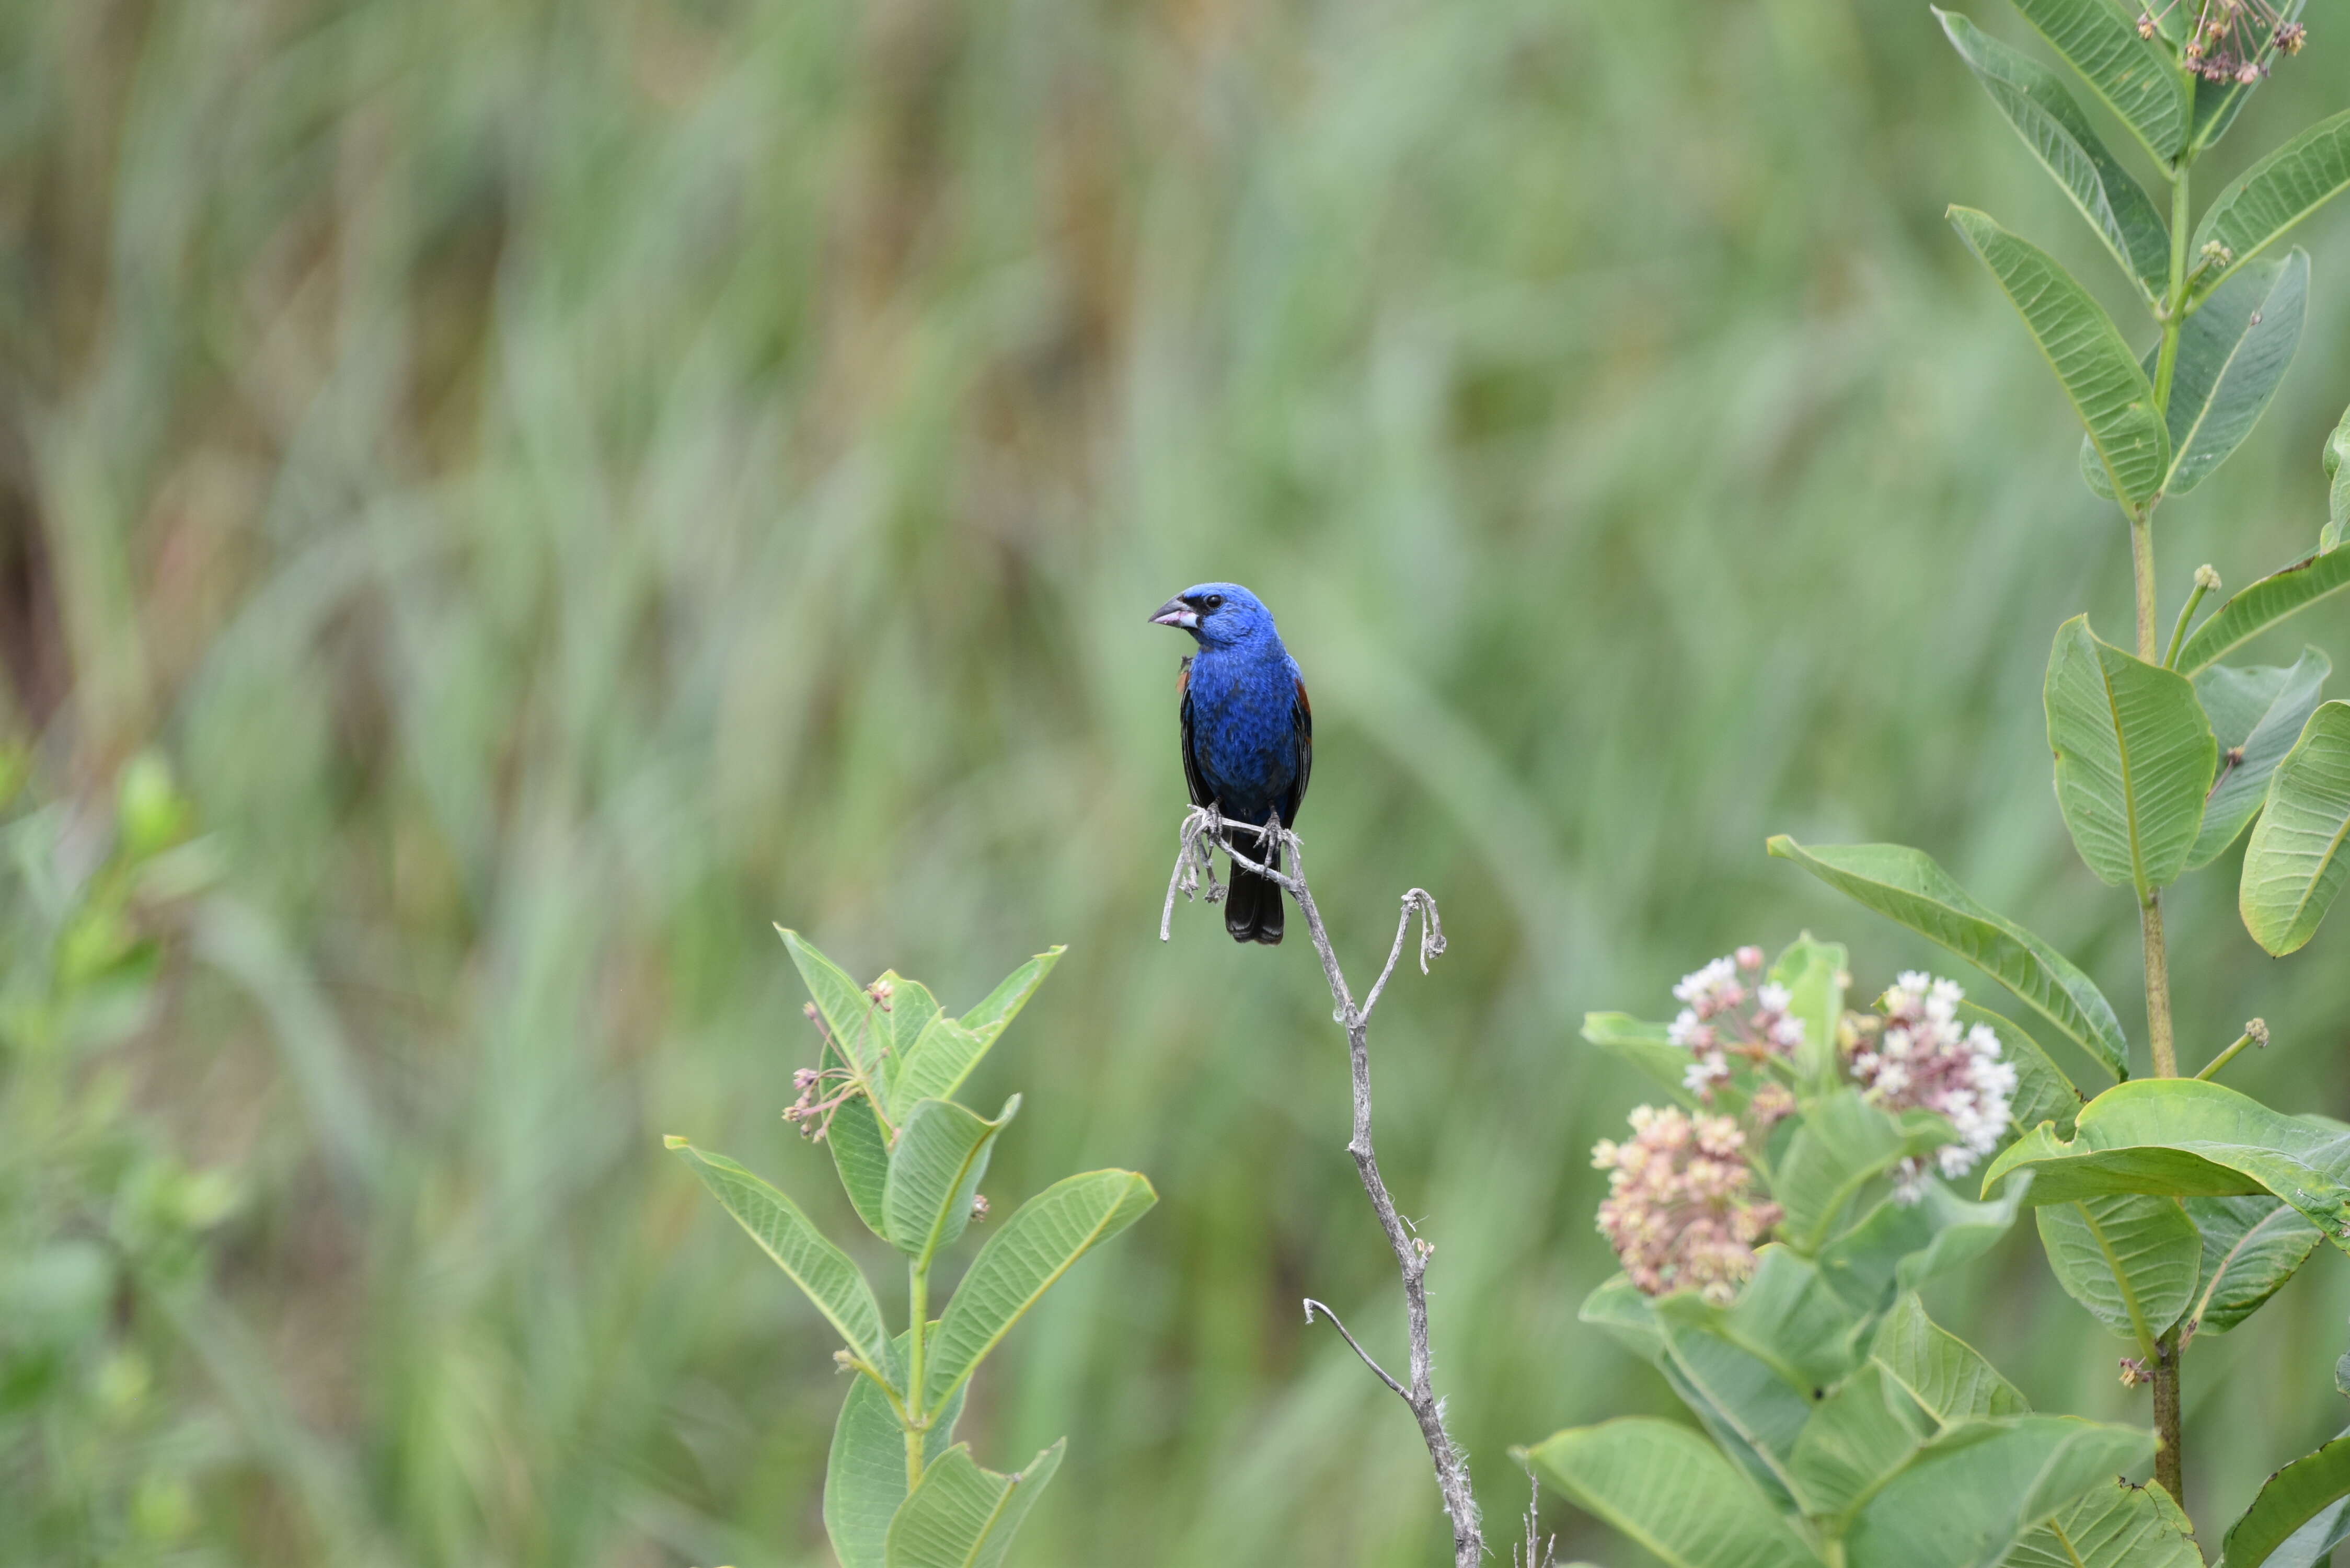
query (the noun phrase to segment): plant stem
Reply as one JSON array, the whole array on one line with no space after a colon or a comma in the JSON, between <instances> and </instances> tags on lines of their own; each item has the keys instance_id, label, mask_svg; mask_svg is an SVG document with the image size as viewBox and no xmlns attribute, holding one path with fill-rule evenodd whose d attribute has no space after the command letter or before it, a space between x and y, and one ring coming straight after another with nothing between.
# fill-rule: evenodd
<instances>
[{"instance_id":1,"label":"plant stem","mask_svg":"<svg viewBox=\"0 0 2350 1568\"><path fill-rule=\"evenodd\" d=\"M2162 661L2164 669L2175 669L2178 653L2196 609L2209 590L2209 565L2199 569L2189 595L2181 609Z\"/></svg>"},{"instance_id":2,"label":"plant stem","mask_svg":"<svg viewBox=\"0 0 2350 1568\"><path fill-rule=\"evenodd\" d=\"M2246 1047L2257 1040L2264 1045L2266 1042L2266 1029L2262 1021L2256 1019L2251 1021L2243 1033L2195 1075L2199 1080L2210 1081Z\"/></svg>"},{"instance_id":3,"label":"plant stem","mask_svg":"<svg viewBox=\"0 0 2350 1568\"><path fill-rule=\"evenodd\" d=\"M2142 929L2145 961L2147 1020L2153 1074L2156 1077L2176 1077L2178 1074L2168 982L2167 952L2158 890L2149 889L2142 901Z\"/></svg>"},{"instance_id":4,"label":"plant stem","mask_svg":"<svg viewBox=\"0 0 2350 1568\"><path fill-rule=\"evenodd\" d=\"M2160 1339L2154 1368L2153 1397L2155 1425L2161 1443L2156 1457L2155 1478L2184 1509L2183 1460L2180 1450L2181 1421L2179 1360L2181 1350L2175 1329Z\"/></svg>"},{"instance_id":5,"label":"plant stem","mask_svg":"<svg viewBox=\"0 0 2350 1568\"><path fill-rule=\"evenodd\" d=\"M2168 286L2160 313L2161 339L2153 389L2157 417L2167 419L2185 308L2191 211L2189 169L2194 151L2189 147L2170 168L2172 203ZM2158 1078L2178 1076L2168 987L2167 950L2158 888L2147 888L2140 895L2148 1038L2154 1075ZM2153 1417L2159 1445L2156 1461L2156 1479L2184 1509L2180 1365L2181 1345L2175 1330L2158 1339L2153 1371ZM2156 659L2158 597L2151 520L2159 492L2130 516L2139 658L2150 663Z\"/></svg>"},{"instance_id":6,"label":"plant stem","mask_svg":"<svg viewBox=\"0 0 2350 1568\"><path fill-rule=\"evenodd\" d=\"M2172 201L2169 278L2159 316L2162 332L2153 390L2158 413L2167 413L2182 323L2188 279L2188 251L2191 212L2189 168L2191 153L2183 153L2170 171Z\"/></svg>"},{"instance_id":7,"label":"plant stem","mask_svg":"<svg viewBox=\"0 0 2350 1568\"><path fill-rule=\"evenodd\" d=\"M2156 663L2159 654L2156 620L2158 595L2151 522L2152 502L2145 507L2130 514L2130 534L2136 596L2137 657L2147 663Z\"/></svg>"},{"instance_id":8,"label":"plant stem","mask_svg":"<svg viewBox=\"0 0 2350 1568\"><path fill-rule=\"evenodd\" d=\"M910 1342L905 1435L908 1493L920 1485L923 1474L928 1423L922 1409L927 1317L927 1270L912 1260L909 1260Z\"/></svg>"}]
</instances>

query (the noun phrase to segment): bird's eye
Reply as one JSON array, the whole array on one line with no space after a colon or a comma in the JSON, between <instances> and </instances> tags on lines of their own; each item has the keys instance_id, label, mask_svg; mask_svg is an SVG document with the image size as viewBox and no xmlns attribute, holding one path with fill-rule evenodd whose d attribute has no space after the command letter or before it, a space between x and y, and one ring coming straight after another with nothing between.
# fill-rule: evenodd
<instances>
[{"instance_id":1,"label":"bird's eye","mask_svg":"<svg viewBox=\"0 0 2350 1568\"><path fill-rule=\"evenodd\" d=\"M1222 596L1209 596L1203 602L1203 608L1211 612L1221 607L1224 601Z\"/></svg>"}]
</instances>

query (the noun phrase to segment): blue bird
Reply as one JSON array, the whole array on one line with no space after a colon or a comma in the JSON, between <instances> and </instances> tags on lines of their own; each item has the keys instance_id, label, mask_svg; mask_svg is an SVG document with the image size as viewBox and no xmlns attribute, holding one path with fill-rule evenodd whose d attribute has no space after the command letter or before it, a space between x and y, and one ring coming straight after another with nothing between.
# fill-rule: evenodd
<instances>
[{"instance_id":1,"label":"blue bird","mask_svg":"<svg viewBox=\"0 0 2350 1568\"><path fill-rule=\"evenodd\" d=\"M1299 668L1283 645L1271 613L1248 589L1234 584L1211 582L1185 589L1152 614L1151 622L1189 631L1200 650L1183 660L1179 684L1181 754L1191 798L1195 805L1216 807L1224 817L1255 826L1293 827L1310 777L1313 750L1311 709ZM1227 932L1237 941L1279 944L1285 914L1280 887L1263 877L1235 867L1225 904ZM1243 854L1278 871L1281 860L1277 845L1270 853L1252 836L1227 836L1227 846L1237 841Z\"/></svg>"}]
</instances>

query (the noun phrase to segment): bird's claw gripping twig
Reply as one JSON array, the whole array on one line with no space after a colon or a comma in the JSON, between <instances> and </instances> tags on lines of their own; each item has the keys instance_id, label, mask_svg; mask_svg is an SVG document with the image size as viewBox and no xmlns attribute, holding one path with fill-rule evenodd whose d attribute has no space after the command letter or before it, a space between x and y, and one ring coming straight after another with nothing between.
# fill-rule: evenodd
<instances>
[{"instance_id":1,"label":"bird's claw gripping twig","mask_svg":"<svg viewBox=\"0 0 2350 1568\"><path fill-rule=\"evenodd\" d=\"M1171 920L1175 901L1179 894L1189 903L1205 884L1205 900L1212 905L1224 898L1225 889L1216 877L1212 862L1212 850L1222 834L1222 819L1213 807L1192 807L1179 828L1179 851L1162 909L1159 935L1162 943L1171 939Z\"/></svg>"}]
</instances>

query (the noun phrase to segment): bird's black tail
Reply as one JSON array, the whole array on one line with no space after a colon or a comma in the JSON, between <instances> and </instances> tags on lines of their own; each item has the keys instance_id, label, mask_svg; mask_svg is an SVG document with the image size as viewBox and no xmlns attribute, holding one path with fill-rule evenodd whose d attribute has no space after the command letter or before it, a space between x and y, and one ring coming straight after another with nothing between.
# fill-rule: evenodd
<instances>
[{"instance_id":1,"label":"bird's black tail","mask_svg":"<svg viewBox=\"0 0 2350 1568\"><path fill-rule=\"evenodd\" d=\"M1236 941L1278 945L1283 939L1284 920L1283 892L1279 885L1264 877L1235 866L1231 867L1231 881L1225 903L1227 933ZM1278 846L1273 846L1268 859L1266 848L1254 838L1244 838L1242 853L1274 870L1282 868Z\"/></svg>"}]
</instances>

